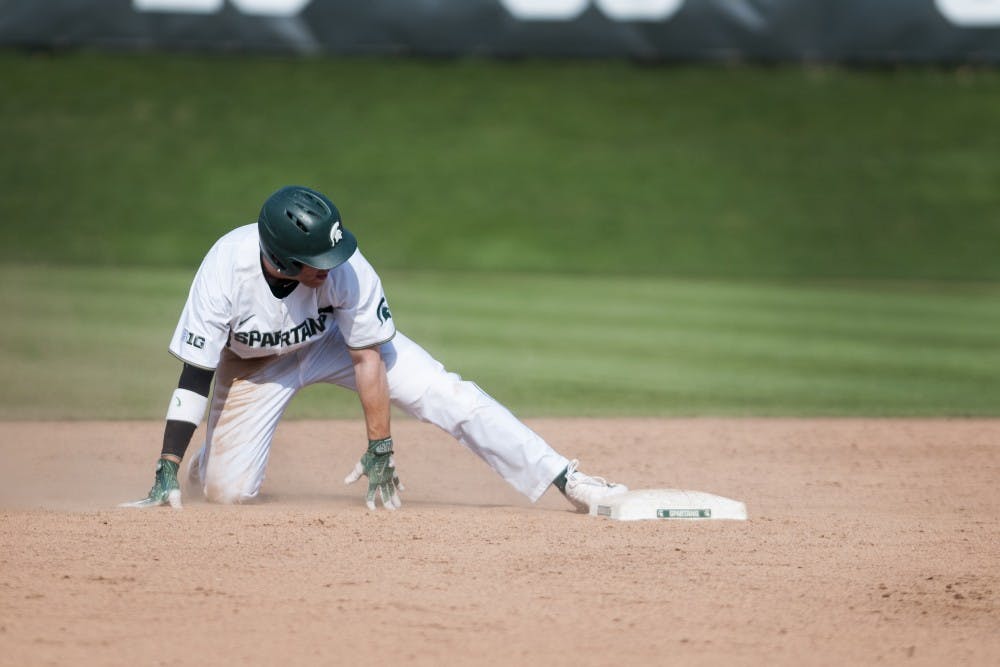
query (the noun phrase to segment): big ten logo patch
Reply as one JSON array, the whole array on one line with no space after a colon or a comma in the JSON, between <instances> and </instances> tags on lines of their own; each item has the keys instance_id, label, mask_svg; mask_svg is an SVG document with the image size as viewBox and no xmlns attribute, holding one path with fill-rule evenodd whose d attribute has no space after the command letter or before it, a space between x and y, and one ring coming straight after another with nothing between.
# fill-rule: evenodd
<instances>
[{"instance_id":1,"label":"big ten logo patch","mask_svg":"<svg viewBox=\"0 0 1000 667\"><path fill-rule=\"evenodd\" d=\"M1000 26L1000 0L935 0L935 5L943 16L952 24L964 27L977 27Z\"/></svg>"},{"instance_id":2,"label":"big ten logo patch","mask_svg":"<svg viewBox=\"0 0 1000 667\"><path fill-rule=\"evenodd\" d=\"M197 335L189 331L185 331L184 342L187 344L199 349L203 349L205 345L206 341L205 337Z\"/></svg>"}]
</instances>

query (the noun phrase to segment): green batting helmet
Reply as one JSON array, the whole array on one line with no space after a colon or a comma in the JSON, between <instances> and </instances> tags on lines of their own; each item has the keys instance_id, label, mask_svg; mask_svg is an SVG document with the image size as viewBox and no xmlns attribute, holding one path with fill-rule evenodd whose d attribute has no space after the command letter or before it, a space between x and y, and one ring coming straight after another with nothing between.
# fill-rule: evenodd
<instances>
[{"instance_id":1,"label":"green batting helmet","mask_svg":"<svg viewBox=\"0 0 1000 667\"><path fill-rule=\"evenodd\" d=\"M298 275L303 264L319 269L332 269L347 260L357 248L357 240L341 223L339 211L327 197L316 191L304 186L286 186L273 193L263 205L258 220L260 246L265 258L282 274L291 277Z\"/></svg>"}]
</instances>

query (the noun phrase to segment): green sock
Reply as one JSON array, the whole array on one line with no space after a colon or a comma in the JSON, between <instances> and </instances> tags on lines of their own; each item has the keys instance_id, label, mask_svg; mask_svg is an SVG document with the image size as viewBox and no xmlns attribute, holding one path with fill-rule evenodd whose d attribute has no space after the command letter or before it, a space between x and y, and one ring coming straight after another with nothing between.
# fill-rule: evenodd
<instances>
[{"instance_id":1,"label":"green sock","mask_svg":"<svg viewBox=\"0 0 1000 667\"><path fill-rule=\"evenodd\" d=\"M567 477L566 475L568 468L562 471L555 479L553 483L558 489L560 492L565 493L565 489L567 482Z\"/></svg>"}]
</instances>

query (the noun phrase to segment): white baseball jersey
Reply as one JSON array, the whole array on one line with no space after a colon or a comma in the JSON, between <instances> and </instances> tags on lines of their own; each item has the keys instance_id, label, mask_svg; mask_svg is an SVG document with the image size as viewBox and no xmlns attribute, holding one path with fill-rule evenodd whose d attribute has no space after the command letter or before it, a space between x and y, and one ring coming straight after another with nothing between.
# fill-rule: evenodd
<instances>
[{"instance_id":1,"label":"white baseball jersey","mask_svg":"<svg viewBox=\"0 0 1000 667\"><path fill-rule=\"evenodd\" d=\"M242 358L282 355L311 344L337 327L349 348L371 347L391 340L396 333L380 279L358 249L347 261L331 270L324 285L316 289L300 284L282 300L273 295L263 275L257 226L253 223L236 229L219 239L205 257L195 277L182 313L169 346L169 351L184 362L204 369L215 370L225 347Z\"/></svg>"},{"instance_id":2,"label":"white baseball jersey","mask_svg":"<svg viewBox=\"0 0 1000 667\"><path fill-rule=\"evenodd\" d=\"M256 496L262 484L274 434L289 401L301 388L316 383L329 383L356 390L356 378L349 348L378 347L385 364L390 400L409 415L434 424L453 435L532 501L538 498L569 461L472 382L450 372L412 340L396 332L379 277L359 251L331 271L320 289L299 284L283 299L273 296L261 268L258 228L253 224L235 229L215 243L200 265L168 350L186 363L216 371L205 442L191 464L190 475L200 482L207 498L220 502L242 502Z\"/></svg>"}]
</instances>

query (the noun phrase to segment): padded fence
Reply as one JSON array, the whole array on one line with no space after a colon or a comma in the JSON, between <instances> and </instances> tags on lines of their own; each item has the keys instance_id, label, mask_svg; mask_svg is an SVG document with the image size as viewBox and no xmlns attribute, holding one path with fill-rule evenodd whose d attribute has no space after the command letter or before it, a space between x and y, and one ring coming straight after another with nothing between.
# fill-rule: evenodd
<instances>
[{"instance_id":1,"label":"padded fence","mask_svg":"<svg viewBox=\"0 0 1000 667\"><path fill-rule=\"evenodd\" d=\"M890 63L906 62L993 63L1000 61L1000 0L0 0L0 46L33 48L92 47L105 49L343 54L410 54L430 56L478 55L504 57L623 57L655 61L796 61Z\"/></svg>"}]
</instances>

